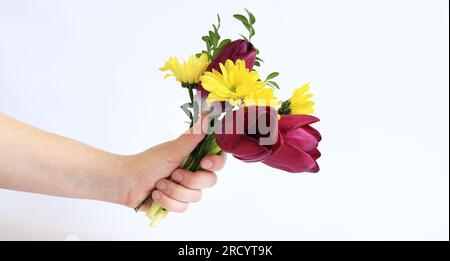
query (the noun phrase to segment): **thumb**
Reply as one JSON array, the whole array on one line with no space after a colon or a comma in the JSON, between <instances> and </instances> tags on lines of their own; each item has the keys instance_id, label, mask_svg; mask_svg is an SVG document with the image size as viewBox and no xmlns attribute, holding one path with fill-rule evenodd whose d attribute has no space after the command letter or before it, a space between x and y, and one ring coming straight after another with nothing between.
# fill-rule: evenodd
<instances>
[{"instance_id":1,"label":"thumb","mask_svg":"<svg viewBox=\"0 0 450 261\"><path fill-rule=\"evenodd\" d=\"M208 122L207 117L200 117L196 124L177 138L173 140L168 142L164 148L163 154L165 158L172 162L180 162L184 160L195 148L203 139L207 130L208 126Z\"/></svg>"}]
</instances>

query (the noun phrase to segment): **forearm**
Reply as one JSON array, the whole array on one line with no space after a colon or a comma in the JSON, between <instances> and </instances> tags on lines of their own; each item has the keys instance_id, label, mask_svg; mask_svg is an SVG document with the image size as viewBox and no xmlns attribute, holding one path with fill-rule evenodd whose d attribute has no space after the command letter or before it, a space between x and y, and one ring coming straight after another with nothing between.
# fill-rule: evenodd
<instances>
[{"instance_id":1,"label":"forearm","mask_svg":"<svg viewBox=\"0 0 450 261\"><path fill-rule=\"evenodd\" d=\"M67 197L95 199L119 203L125 196L120 194L127 192L118 189L123 181L119 172L124 168L124 157L105 152L66 138L42 131L12 119L0 112L0 187L2 188Z\"/></svg>"}]
</instances>

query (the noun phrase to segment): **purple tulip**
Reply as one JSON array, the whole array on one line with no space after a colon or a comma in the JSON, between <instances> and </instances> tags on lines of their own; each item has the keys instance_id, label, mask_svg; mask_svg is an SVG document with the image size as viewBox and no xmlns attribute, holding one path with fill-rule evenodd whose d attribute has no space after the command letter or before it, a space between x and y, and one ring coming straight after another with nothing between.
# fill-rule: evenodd
<instances>
[{"instance_id":1,"label":"purple tulip","mask_svg":"<svg viewBox=\"0 0 450 261\"><path fill-rule=\"evenodd\" d=\"M282 144L282 140L279 136L278 127L277 111L273 108L268 106L248 106L235 111L227 115L219 122L219 126L215 135L217 143L223 151L230 153L235 157L246 162L257 162L262 161L270 157ZM265 128L260 128L260 125L264 125Z\"/></svg>"},{"instance_id":2,"label":"purple tulip","mask_svg":"<svg viewBox=\"0 0 450 261\"><path fill-rule=\"evenodd\" d=\"M248 69L252 71L256 57L256 49L251 43L241 39L240 40L236 40L231 43L223 48L207 68L207 71L211 71L214 69L220 72L219 63L225 64L226 60L230 59L231 61L236 62L236 60L244 60Z\"/></svg>"},{"instance_id":3,"label":"purple tulip","mask_svg":"<svg viewBox=\"0 0 450 261\"><path fill-rule=\"evenodd\" d=\"M311 172L315 173L319 171L319 167L316 161L321 155L317 148L318 144L321 139L320 133L315 129L309 126L311 124L319 121L319 119L313 116L307 115L282 115L278 125L280 133L283 139L283 143L279 150L275 152L269 157L264 160L263 163L272 167L290 172L298 173L299 172Z\"/></svg>"}]
</instances>

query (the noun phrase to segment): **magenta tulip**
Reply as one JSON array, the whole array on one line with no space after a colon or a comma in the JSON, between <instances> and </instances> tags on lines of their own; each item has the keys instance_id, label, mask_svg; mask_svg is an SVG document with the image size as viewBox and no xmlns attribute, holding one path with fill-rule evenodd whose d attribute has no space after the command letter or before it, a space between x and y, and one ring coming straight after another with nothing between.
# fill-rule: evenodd
<instances>
[{"instance_id":1,"label":"magenta tulip","mask_svg":"<svg viewBox=\"0 0 450 261\"><path fill-rule=\"evenodd\" d=\"M231 61L236 62L236 60L244 60L247 68L250 70L253 68L257 53L255 47L251 43L241 39L240 40L236 40L231 43L223 48L207 68L207 71L211 71L214 69L220 72L220 63L225 64L226 60L230 59Z\"/></svg>"},{"instance_id":2,"label":"magenta tulip","mask_svg":"<svg viewBox=\"0 0 450 261\"><path fill-rule=\"evenodd\" d=\"M257 162L262 161L270 157L282 145L282 140L279 136L278 127L277 111L271 107L266 107L251 106L242 108L227 115L219 123L218 129L215 134L216 140L223 151L230 153L235 157L246 162ZM265 131L259 128L261 124L267 127Z\"/></svg>"},{"instance_id":3,"label":"magenta tulip","mask_svg":"<svg viewBox=\"0 0 450 261\"><path fill-rule=\"evenodd\" d=\"M312 172L314 173L319 171L319 167L316 161L321 155L317 148L318 144L321 139L320 133L308 125L319 121L319 119L313 116L307 115L282 115L278 125L283 142L279 150L275 151L272 155L264 160L263 163L272 167L290 172Z\"/></svg>"}]
</instances>

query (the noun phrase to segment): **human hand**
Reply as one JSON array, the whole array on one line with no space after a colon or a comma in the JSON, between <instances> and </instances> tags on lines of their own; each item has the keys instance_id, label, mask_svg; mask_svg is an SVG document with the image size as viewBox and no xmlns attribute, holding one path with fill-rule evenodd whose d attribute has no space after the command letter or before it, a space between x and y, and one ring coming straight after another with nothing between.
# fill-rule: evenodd
<instances>
[{"instance_id":1,"label":"human hand","mask_svg":"<svg viewBox=\"0 0 450 261\"><path fill-rule=\"evenodd\" d=\"M202 159L201 166L204 170L194 172L178 169L181 163L191 152L204 137L201 130L206 130L204 125L199 131L197 126L174 140L158 145L146 151L136 155L126 156L109 153L86 145L67 138L43 131L8 117L0 112L0 127L2 131L0 135L0 188L38 193L57 196L92 199L111 202L135 208L153 191L153 199L161 206L171 211L178 212L186 210L188 203L198 201L201 196L201 189L213 186L217 178L214 172L221 169L225 162L225 155L210 155ZM150 206L146 205L140 210L145 210ZM208 121L199 121L206 125Z\"/></svg>"},{"instance_id":2,"label":"human hand","mask_svg":"<svg viewBox=\"0 0 450 261\"><path fill-rule=\"evenodd\" d=\"M189 203L199 201L202 196L202 189L211 187L216 183L217 177L215 172L223 168L226 160L226 154L216 155L210 155L203 158L200 163L203 170L193 172L179 168L181 163L192 151L197 145L204 138L205 134L195 134L194 128L198 127L198 125L174 140L153 147L142 153L125 158L123 178L125 186L121 185L122 192L117 194L124 196L118 202L133 209L137 206L151 193L152 199L162 207L170 211L177 212L182 212L187 209ZM139 210L146 211L149 207L149 202Z\"/></svg>"}]
</instances>

